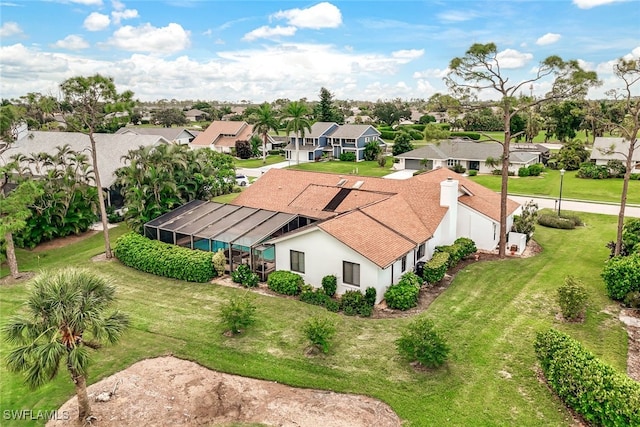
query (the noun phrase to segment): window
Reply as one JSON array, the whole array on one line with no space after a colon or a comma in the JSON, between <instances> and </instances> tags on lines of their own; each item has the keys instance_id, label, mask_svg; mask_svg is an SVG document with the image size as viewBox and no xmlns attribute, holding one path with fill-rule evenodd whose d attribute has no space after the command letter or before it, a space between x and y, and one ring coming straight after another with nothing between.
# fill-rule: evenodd
<instances>
[{"instance_id":1,"label":"window","mask_svg":"<svg viewBox=\"0 0 640 427\"><path fill-rule=\"evenodd\" d=\"M419 259L425 256L425 244L423 243L418 247L417 258Z\"/></svg>"},{"instance_id":2,"label":"window","mask_svg":"<svg viewBox=\"0 0 640 427\"><path fill-rule=\"evenodd\" d=\"M356 286L360 286L360 266L359 264L343 261L343 281L344 283Z\"/></svg>"},{"instance_id":3,"label":"window","mask_svg":"<svg viewBox=\"0 0 640 427\"><path fill-rule=\"evenodd\" d=\"M460 160L454 159L448 159L447 161L447 165L448 167L452 167L460 164Z\"/></svg>"},{"instance_id":4,"label":"window","mask_svg":"<svg viewBox=\"0 0 640 427\"><path fill-rule=\"evenodd\" d=\"M304 273L305 271L304 252L295 251L290 249L290 269L295 272Z\"/></svg>"},{"instance_id":5,"label":"window","mask_svg":"<svg viewBox=\"0 0 640 427\"><path fill-rule=\"evenodd\" d=\"M406 255L402 257L401 264L401 272L405 272L406 271L407 263L407 257Z\"/></svg>"}]
</instances>

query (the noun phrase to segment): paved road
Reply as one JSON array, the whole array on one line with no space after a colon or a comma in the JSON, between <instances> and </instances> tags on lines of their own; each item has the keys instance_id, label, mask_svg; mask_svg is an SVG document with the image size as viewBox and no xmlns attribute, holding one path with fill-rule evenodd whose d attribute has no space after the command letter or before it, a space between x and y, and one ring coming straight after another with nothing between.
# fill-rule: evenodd
<instances>
[{"instance_id":1,"label":"paved road","mask_svg":"<svg viewBox=\"0 0 640 427\"><path fill-rule=\"evenodd\" d=\"M618 215L620 208L619 204L613 204L579 201L567 200L563 199L561 203L561 210L567 210L579 212L597 213L600 214ZM541 198L521 196L514 196L510 195L509 198L519 203L523 204L530 200L534 200L535 203L537 203L539 208L543 208L558 209L557 200L552 198ZM625 217L635 217L640 218L640 207L636 206L627 206L625 210Z\"/></svg>"}]
</instances>

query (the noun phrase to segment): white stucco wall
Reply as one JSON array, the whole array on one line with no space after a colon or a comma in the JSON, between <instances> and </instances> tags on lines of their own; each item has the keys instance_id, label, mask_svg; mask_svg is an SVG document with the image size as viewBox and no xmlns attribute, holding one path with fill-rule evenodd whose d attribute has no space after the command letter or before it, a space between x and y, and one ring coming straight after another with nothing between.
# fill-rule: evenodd
<instances>
[{"instance_id":1,"label":"white stucco wall","mask_svg":"<svg viewBox=\"0 0 640 427\"><path fill-rule=\"evenodd\" d=\"M499 223L496 222L464 205L459 204L457 226L457 231L458 237L468 237L474 241L478 249L487 250L494 250L499 241Z\"/></svg>"},{"instance_id":2,"label":"white stucco wall","mask_svg":"<svg viewBox=\"0 0 640 427\"><path fill-rule=\"evenodd\" d=\"M336 275L338 284L337 293L341 294L348 290L360 290L363 294L367 287L375 287L377 294L377 303L381 301L387 288L390 284L390 267L382 270L375 264L320 229L316 228L312 231L300 233L292 236L275 244L276 270L290 270L290 249L305 253L305 273L299 273L306 283L316 287L321 287L322 278L327 275ZM344 283L342 279L343 261L360 264L360 287Z\"/></svg>"}]
</instances>

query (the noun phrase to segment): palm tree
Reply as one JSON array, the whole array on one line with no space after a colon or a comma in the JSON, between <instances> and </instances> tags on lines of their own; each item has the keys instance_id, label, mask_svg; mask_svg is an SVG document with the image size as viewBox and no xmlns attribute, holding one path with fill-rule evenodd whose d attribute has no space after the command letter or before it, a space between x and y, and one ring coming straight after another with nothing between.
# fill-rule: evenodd
<instances>
[{"instance_id":1,"label":"palm tree","mask_svg":"<svg viewBox=\"0 0 640 427\"><path fill-rule=\"evenodd\" d=\"M262 156L263 158L263 165L266 164L266 148L268 133L270 130L274 130L278 135L278 130L280 123L275 113L270 104L265 102L256 110L254 128L256 132L262 136L263 142Z\"/></svg>"},{"instance_id":2,"label":"palm tree","mask_svg":"<svg viewBox=\"0 0 640 427\"><path fill-rule=\"evenodd\" d=\"M32 291L25 305L25 313L15 317L2 328L6 340L17 346L7 355L7 364L10 371L24 373L26 383L33 388L39 387L53 379L57 374L62 363L66 367L75 386L79 410L79 419L82 423L92 414L86 388L87 369L89 362L89 349L98 349L103 342L116 343L128 325L128 317L121 312L115 311L107 316L106 311L114 301L115 288L102 278L86 270L69 268L49 274L41 274L33 282Z\"/></svg>"},{"instance_id":3,"label":"palm tree","mask_svg":"<svg viewBox=\"0 0 640 427\"><path fill-rule=\"evenodd\" d=\"M304 140L305 133L305 129L311 131L311 125L306 116L309 114L309 110L305 103L298 101L293 101L288 104L284 114L287 119L286 128L285 132L289 135L291 132L295 133L296 165L299 165L299 141L300 139Z\"/></svg>"}]
</instances>

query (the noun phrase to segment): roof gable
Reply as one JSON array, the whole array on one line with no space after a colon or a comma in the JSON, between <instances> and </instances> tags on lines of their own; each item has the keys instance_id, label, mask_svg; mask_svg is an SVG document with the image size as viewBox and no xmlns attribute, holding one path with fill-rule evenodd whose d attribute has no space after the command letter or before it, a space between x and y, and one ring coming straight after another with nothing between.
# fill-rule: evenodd
<instances>
[{"instance_id":1,"label":"roof gable","mask_svg":"<svg viewBox=\"0 0 640 427\"><path fill-rule=\"evenodd\" d=\"M242 121L213 121L207 128L206 130L198 134L195 139L191 142L191 145L196 146L234 146L236 140L248 140L253 133L253 127Z\"/></svg>"}]
</instances>

